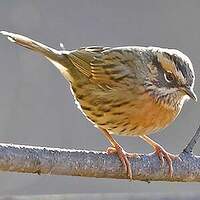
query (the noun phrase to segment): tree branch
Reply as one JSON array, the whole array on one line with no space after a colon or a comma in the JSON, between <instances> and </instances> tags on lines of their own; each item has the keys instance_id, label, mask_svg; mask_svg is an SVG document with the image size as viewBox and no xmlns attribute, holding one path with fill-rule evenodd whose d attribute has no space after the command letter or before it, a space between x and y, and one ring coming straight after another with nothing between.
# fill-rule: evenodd
<instances>
[{"instance_id":1,"label":"tree branch","mask_svg":"<svg viewBox=\"0 0 200 200\"><path fill-rule=\"evenodd\" d=\"M99 152L82 150L71 150L55 148L40 147L19 145L7 144L0 144L0 170L4 171L8 171L28 173L32 173L54 175L59 175L82 176L89 177L106 178L127 179L127 175L120 161L116 155L109 155L103 152ZM167 181L196 182L200 182L200 158L184 151L184 152L180 154L182 161L178 159L173 162L174 174L171 178L168 175L168 167L166 163L162 168L160 165L160 161L155 154L142 155L138 158L130 159L133 171L133 177L135 180L148 181Z\"/></svg>"},{"instance_id":2,"label":"tree branch","mask_svg":"<svg viewBox=\"0 0 200 200\"><path fill-rule=\"evenodd\" d=\"M54 148L19 145L17 145L0 143L0 170L4 171L28 173L32 173L54 175L82 176L89 177L106 178L127 179L127 175L117 155L109 155L105 152L101 152L81 150L73 150ZM160 166L160 161L155 153L146 155L142 154L137 158L130 159L131 165L132 165L133 177L135 180L148 181L168 181L191 182L200 182L200 156L196 156L191 153L200 136L200 126L194 136L180 155L181 159L173 160L173 166L174 170L173 177L169 177L168 172L168 166L165 162L164 166Z\"/></svg>"},{"instance_id":3,"label":"tree branch","mask_svg":"<svg viewBox=\"0 0 200 200\"><path fill-rule=\"evenodd\" d=\"M192 153L194 147L200 137L200 126L199 126L195 134L190 141L186 147L183 151L183 152L188 153Z\"/></svg>"}]
</instances>

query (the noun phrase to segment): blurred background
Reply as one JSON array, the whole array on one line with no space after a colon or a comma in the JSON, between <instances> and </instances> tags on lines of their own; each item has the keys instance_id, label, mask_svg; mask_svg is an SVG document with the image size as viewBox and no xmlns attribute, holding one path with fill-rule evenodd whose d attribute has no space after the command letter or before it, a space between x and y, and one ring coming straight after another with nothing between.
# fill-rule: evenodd
<instances>
[{"instance_id":1,"label":"blurred background","mask_svg":"<svg viewBox=\"0 0 200 200\"><path fill-rule=\"evenodd\" d=\"M199 20L200 16L200 1L174 0L163 1L151 0L122 0L56 0L41 1L37 0L20 0L16 1L0 1L0 29L23 34L59 49L59 43L63 42L66 49L73 49L83 46L95 45L116 46L134 45L149 46L156 46L179 49L191 58L196 74L196 83L195 88L196 94L200 99L200 66L200 44L199 40L200 32ZM87 121L76 107L68 84L53 65L43 58L25 49L8 42L4 37L0 37L0 141L10 143L93 150L105 150L108 143L99 131L91 123ZM199 184L191 183L175 183L153 182L149 184L141 182L130 182L126 180L115 180L88 178L35 175L0 172L0 195L15 194L38 194L81 193L109 192L150 193L177 193L185 191L199 192ZM166 148L169 152L180 153L194 133L200 122L200 103L189 102L185 104L181 114L176 121L160 134L153 134L152 137ZM127 151L133 152L148 153L152 151L151 147L137 137L115 137ZM196 155L200 153L200 143L195 148Z\"/></svg>"}]
</instances>

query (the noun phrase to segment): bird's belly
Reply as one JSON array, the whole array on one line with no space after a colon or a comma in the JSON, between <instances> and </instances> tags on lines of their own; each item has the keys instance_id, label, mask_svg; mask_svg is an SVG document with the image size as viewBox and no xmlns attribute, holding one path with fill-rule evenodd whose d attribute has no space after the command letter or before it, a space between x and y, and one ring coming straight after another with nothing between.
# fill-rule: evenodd
<instances>
[{"instance_id":1,"label":"bird's belly","mask_svg":"<svg viewBox=\"0 0 200 200\"><path fill-rule=\"evenodd\" d=\"M93 95L90 93L87 98L83 98L83 95L75 95L80 105L81 109L87 118L91 121L98 127L104 129L113 134L122 135L147 135L165 127L172 121L175 119L179 111L174 110L165 106L157 104L148 94L143 94L131 101L125 98L119 102L115 99L108 98L104 97L98 98L99 97L92 98Z\"/></svg>"}]
</instances>

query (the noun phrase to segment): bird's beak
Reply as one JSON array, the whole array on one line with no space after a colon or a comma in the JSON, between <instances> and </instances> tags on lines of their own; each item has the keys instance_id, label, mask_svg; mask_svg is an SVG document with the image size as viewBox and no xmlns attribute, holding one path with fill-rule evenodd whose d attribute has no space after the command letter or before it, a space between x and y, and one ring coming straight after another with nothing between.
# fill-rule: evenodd
<instances>
[{"instance_id":1,"label":"bird's beak","mask_svg":"<svg viewBox=\"0 0 200 200\"><path fill-rule=\"evenodd\" d=\"M183 87L185 88L182 88L185 93L186 94L192 99L197 102L197 97L192 88L188 87Z\"/></svg>"}]
</instances>

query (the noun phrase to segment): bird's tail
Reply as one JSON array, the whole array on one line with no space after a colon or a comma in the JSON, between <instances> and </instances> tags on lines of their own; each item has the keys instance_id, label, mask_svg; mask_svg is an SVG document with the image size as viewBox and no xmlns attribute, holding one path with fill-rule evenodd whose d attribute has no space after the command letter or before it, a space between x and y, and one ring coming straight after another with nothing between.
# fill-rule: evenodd
<instances>
[{"instance_id":1,"label":"bird's tail","mask_svg":"<svg viewBox=\"0 0 200 200\"><path fill-rule=\"evenodd\" d=\"M7 36L7 37L11 42L15 43L24 47L32 50L41 54L51 60L59 62L59 58L60 60L62 57L61 51L56 50L41 43L33 40L27 37L17 34L4 31L0 31L1 34Z\"/></svg>"},{"instance_id":2,"label":"bird's tail","mask_svg":"<svg viewBox=\"0 0 200 200\"><path fill-rule=\"evenodd\" d=\"M72 76L69 74L73 73L74 69L74 67L70 60L68 58L68 51L60 51L47 46L39 42L33 40L25 36L24 36L17 34L4 31L0 31L0 34L4 35L12 42L22 46L40 54L44 56L59 69L63 76L68 80L72 81Z\"/></svg>"}]
</instances>

